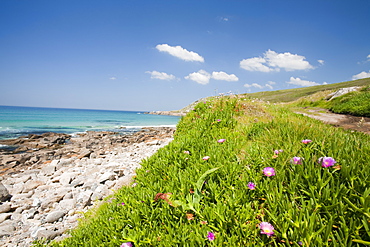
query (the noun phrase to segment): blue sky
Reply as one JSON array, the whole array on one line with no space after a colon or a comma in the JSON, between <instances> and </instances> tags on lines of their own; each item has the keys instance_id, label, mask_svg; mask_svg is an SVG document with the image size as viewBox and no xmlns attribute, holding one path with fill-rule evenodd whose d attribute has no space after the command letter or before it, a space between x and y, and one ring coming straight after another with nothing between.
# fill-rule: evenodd
<instances>
[{"instance_id":1,"label":"blue sky","mask_svg":"<svg viewBox=\"0 0 370 247\"><path fill-rule=\"evenodd\" d=\"M40 1L0 0L0 105L119 110L138 110L146 111L179 109L200 98L228 92L241 93L285 89L346 81L370 76L370 0L312 0L308 1L294 0L224 0L187 0L155 1L127 0L87 1L51 0Z\"/></svg>"}]
</instances>

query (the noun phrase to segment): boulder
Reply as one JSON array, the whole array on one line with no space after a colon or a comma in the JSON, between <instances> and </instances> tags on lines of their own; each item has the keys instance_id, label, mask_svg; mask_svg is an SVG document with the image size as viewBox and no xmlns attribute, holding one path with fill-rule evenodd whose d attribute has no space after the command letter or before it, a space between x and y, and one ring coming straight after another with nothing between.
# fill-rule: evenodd
<instances>
[{"instance_id":1,"label":"boulder","mask_svg":"<svg viewBox=\"0 0 370 247\"><path fill-rule=\"evenodd\" d=\"M8 200L9 198L10 200L11 194L10 196L9 192L5 186L0 182L0 201L3 202Z\"/></svg>"},{"instance_id":2,"label":"boulder","mask_svg":"<svg viewBox=\"0 0 370 247\"><path fill-rule=\"evenodd\" d=\"M59 219L63 217L66 213L65 211L54 211L50 213L46 216L45 221L47 223L52 223L59 220Z\"/></svg>"}]
</instances>

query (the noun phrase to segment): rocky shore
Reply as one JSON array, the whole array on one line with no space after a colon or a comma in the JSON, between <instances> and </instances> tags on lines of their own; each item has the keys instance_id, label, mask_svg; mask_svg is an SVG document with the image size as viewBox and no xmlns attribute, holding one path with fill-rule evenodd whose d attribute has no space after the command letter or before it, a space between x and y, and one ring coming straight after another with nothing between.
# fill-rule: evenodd
<instances>
[{"instance_id":1,"label":"rocky shore","mask_svg":"<svg viewBox=\"0 0 370 247\"><path fill-rule=\"evenodd\" d=\"M140 167L140 162L153 154L160 148L168 144L172 139L175 128L163 127L159 128L147 128L133 134L125 135L113 132L89 132L73 136L64 134L48 133L41 135L31 135L12 140L0 141L0 145L11 147L0 152L0 246L30 246L34 240L43 238L48 239L63 238L67 236L67 230L76 227L78 218L82 217L82 213L95 206L104 198L114 193L114 191L123 186L131 186L135 170Z\"/></svg>"}]
</instances>

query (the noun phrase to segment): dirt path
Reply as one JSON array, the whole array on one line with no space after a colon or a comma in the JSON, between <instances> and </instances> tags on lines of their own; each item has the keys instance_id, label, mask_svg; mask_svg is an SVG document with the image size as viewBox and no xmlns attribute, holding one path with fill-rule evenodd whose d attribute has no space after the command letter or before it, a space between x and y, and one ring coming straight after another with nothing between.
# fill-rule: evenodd
<instances>
[{"instance_id":1,"label":"dirt path","mask_svg":"<svg viewBox=\"0 0 370 247\"><path fill-rule=\"evenodd\" d=\"M297 110L294 112L316 119L323 121L325 123L330 124L336 127L341 127L345 129L350 129L365 133L370 135L370 118L366 117L358 117L350 115L332 113L326 109L318 108L301 108L301 110Z\"/></svg>"}]
</instances>

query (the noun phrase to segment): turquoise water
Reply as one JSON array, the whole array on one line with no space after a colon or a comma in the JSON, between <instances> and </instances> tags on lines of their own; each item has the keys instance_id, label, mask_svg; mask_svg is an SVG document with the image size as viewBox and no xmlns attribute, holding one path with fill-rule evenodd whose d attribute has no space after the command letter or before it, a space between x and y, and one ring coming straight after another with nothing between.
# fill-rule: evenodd
<instances>
[{"instance_id":1,"label":"turquoise water","mask_svg":"<svg viewBox=\"0 0 370 247\"><path fill-rule=\"evenodd\" d=\"M26 107L0 106L0 139L16 138L20 136L31 134L41 134L47 132L53 132L71 134L88 131L116 131L124 133L138 131L141 127L158 126L176 126L180 118L175 116L152 115L144 114L144 112L122 111L96 110L72 109L46 108Z\"/></svg>"}]
</instances>

